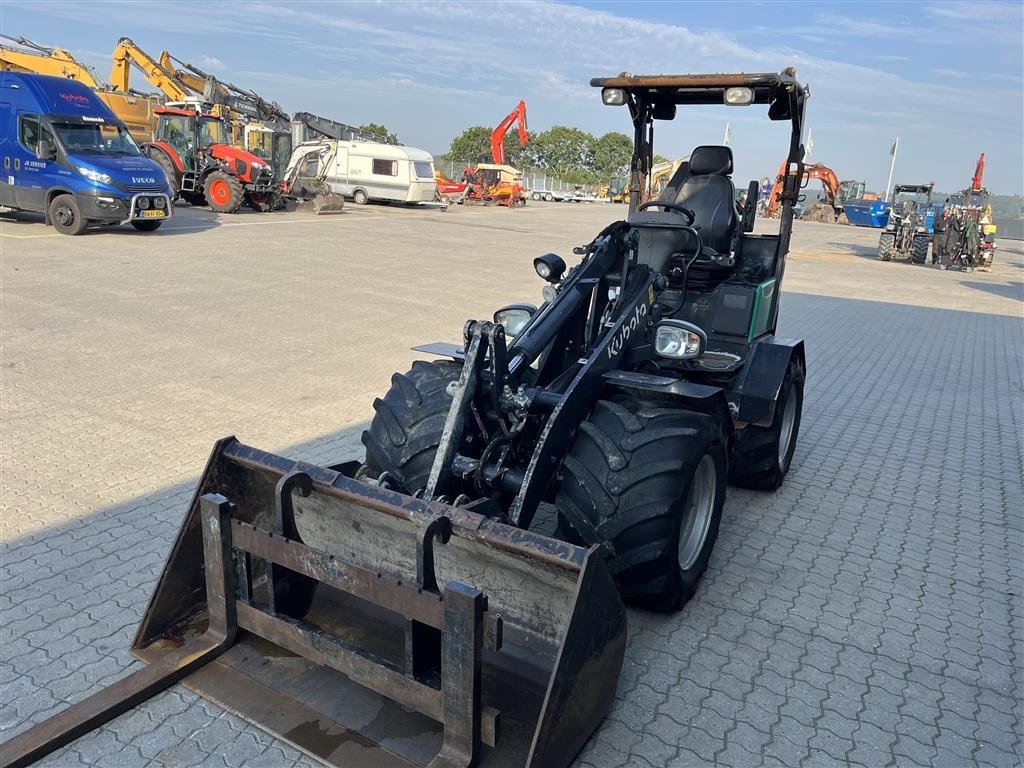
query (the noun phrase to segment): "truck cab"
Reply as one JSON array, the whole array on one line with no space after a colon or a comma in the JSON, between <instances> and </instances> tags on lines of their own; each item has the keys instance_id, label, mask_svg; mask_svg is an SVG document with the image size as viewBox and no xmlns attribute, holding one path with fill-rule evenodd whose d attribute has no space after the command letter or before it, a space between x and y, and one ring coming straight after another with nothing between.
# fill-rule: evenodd
<instances>
[{"instance_id":1,"label":"truck cab","mask_svg":"<svg viewBox=\"0 0 1024 768\"><path fill-rule=\"evenodd\" d=\"M0 71L0 161L3 165L0 189L0 206L44 214L45 220L63 234L79 235L91 224L131 224L140 231L155 231L172 213L170 190L162 168L144 156L124 125L94 91L81 83L65 78Z\"/></svg>"}]
</instances>

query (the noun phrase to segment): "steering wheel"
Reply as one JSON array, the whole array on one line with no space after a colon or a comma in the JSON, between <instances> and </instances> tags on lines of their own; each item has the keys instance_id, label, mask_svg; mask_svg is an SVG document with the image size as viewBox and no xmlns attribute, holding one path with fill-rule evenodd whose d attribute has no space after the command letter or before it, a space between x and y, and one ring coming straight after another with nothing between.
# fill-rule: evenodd
<instances>
[{"instance_id":1,"label":"steering wheel","mask_svg":"<svg viewBox=\"0 0 1024 768\"><path fill-rule=\"evenodd\" d=\"M672 210L682 214L688 218L687 225L692 226L695 219L695 215L693 211L683 206L674 203L659 201L650 201L639 206L638 211L641 211L653 206L659 206L668 210Z\"/></svg>"}]
</instances>

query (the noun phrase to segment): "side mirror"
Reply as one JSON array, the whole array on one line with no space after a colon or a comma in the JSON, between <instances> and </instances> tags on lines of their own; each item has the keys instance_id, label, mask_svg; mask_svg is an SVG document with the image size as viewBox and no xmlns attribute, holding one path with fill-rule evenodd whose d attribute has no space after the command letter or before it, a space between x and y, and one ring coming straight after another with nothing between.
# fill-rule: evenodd
<instances>
[{"instance_id":1,"label":"side mirror","mask_svg":"<svg viewBox=\"0 0 1024 768\"><path fill-rule=\"evenodd\" d=\"M749 183L742 216L742 232L751 232L754 227L758 202L760 191L760 186L758 181L754 180Z\"/></svg>"},{"instance_id":2,"label":"side mirror","mask_svg":"<svg viewBox=\"0 0 1024 768\"><path fill-rule=\"evenodd\" d=\"M53 142L46 139L40 139L37 144L36 153L37 160L55 160L57 157L57 147Z\"/></svg>"}]
</instances>

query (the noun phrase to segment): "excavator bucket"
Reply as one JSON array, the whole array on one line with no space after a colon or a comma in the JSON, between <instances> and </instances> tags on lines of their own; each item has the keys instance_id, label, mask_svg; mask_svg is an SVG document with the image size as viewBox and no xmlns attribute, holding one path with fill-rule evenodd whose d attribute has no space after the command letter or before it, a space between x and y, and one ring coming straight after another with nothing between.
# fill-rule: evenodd
<instances>
[{"instance_id":1,"label":"excavator bucket","mask_svg":"<svg viewBox=\"0 0 1024 768\"><path fill-rule=\"evenodd\" d=\"M344 200L342 196L332 192L323 192L316 195L312 201L312 208L315 215L338 213L342 212L344 207Z\"/></svg>"},{"instance_id":2,"label":"excavator bucket","mask_svg":"<svg viewBox=\"0 0 1024 768\"><path fill-rule=\"evenodd\" d=\"M216 445L135 637L131 650L148 666L2 745L4 765L26 765L177 681L327 763L339 766L567 766L595 729L613 702L626 642L626 613L599 548L587 549L505 525L465 507L423 501L351 478L356 463L327 468L290 460L226 439Z\"/></svg>"}]
</instances>

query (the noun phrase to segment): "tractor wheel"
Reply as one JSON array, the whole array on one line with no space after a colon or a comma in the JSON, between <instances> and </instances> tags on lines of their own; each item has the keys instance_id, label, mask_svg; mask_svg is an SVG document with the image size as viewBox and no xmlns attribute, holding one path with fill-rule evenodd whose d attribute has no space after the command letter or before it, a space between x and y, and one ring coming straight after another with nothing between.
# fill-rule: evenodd
<instances>
[{"instance_id":1,"label":"tractor wheel","mask_svg":"<svg viewBox=\"0 0 1024 768\"><path fill-rule=\"evenodd\" d=\"M203 194L199 192L181 192L180 197L191 206L198 207L204 207L207 205L207 201Z\"/></svg>"},{"instance_id":2,"label":"tractor wheel","mask_svg":"<svg viewBox=\"0 0 1024 768\"><path fill-rule=\"evenodd\" d=\"M172 193L171 196L172 201L180 194L180 182L177 170L169 156L163 151L156 149L150 157L150 159L155 161L163 169Z\"/></svg>"},{"instance_id":3,"label":"tractor wheel","mask_svg":"<svg viewBox=\"0 0 1024 768\"><path fill-rule=\"evenodd\" d=\"M80 235L85 232L88 222L83 216L75 197L70 194L60 194L55 196L48 206L48 220L59 233L66 235Z\"/></svg>"},{"instance_id":4,"label":"tractor wheel","mask_svg":"<svg viewBox=\"0 0 1024 768\"><path fill-rule=\"evenodd\" d=\"M913 239L911 259L914 264L925 264L927 259L930 237L926 235L915 235Z\"/></svg>"},{"instance_id":5,"label":"tractor wheel","mask_svg":"<svg viewBox=\"0 0 1024 768\"><path fill-rule=\"evenodd\" d=\"M893 259L895 247L896 236L893 234L884 233L880 235L876 259L884 261L889 261Z\"/></svg>"},{"instance_id":6,"label":"tractor wheel","mask_svg":"<svg viewBox=\"0 0 1024 768\"><path fill-rule=\"evenodd\" d=\"M221 170L211 172L206 178L204 185L204 196L213 210L220 213L233 213L237 211L244 199L244 190L242 184L233 176Z\"/></svg>"},{"instance_id":7,"label":"tractor wheel","mask_svg":"<svg viewBox=\"0 0 1024 768\"><path fill-rule=\"evenodd\" d=\"M131 222L132 225L136 230L144 232L152 232L158 230L163 223L163 220L154 221L150 220L148 221L135 221Z\"/></svg>"},{"instance_id":8,"label":"tractor wheel","mask_svg":"<svg viewBox=\"0 0 1024 768\"><path fill-rule=\"evenodd\" d=\"M716 541L724 502L727 470L726 444L720 424L709 415L678 409L670 409L640 400L626 398L598 402L588 420L583 423L561 470L556 500L560 532L585 543L609 542L614 552L609 562L624 599L663 613L679 609L693 596Z\"/></svg>"},{"instance_id":9,"label":"tractor wheel","mask_svg":"<svg viewBox=\"0 0 1024 768\"><path fill-rule=\"evenodd\" d=\"M366 464L374 472L387 472L402 491L412 494L426 486L437 448L441 438L452 399L446 388L453 382L458 381L462 368L460 364L449 361L416 361L407 373L393 375L390 389L384 397L373 402L374 413L369 429L362 434L362 441L366 449Z\"/></svg>"},{"instance_id":10,"label":"tractor wheel","mask_svg":"<svg viewBox=\"0 0 1024 768\"><path fill-rule=\"evenodd\" d=\"M368 196L365 190L358 189L353 192L353 202L358 205L366 205L368 202Z\"/></svg>"},{"instance_id":11,"label":"tractor wheel","mask_svg":"<svg viewBox=\"0 0 1024 768\"><path fill-rule=\"evenodd\" d=\"M739 433L734 447L729 479L734 485L757 490L774 490L780 487L790 467L795 450L802 416L803 394L805 376L799 359L792 358L783 379L771 426L765 427L750 425Z\"/></svg>"}]
</instances>

